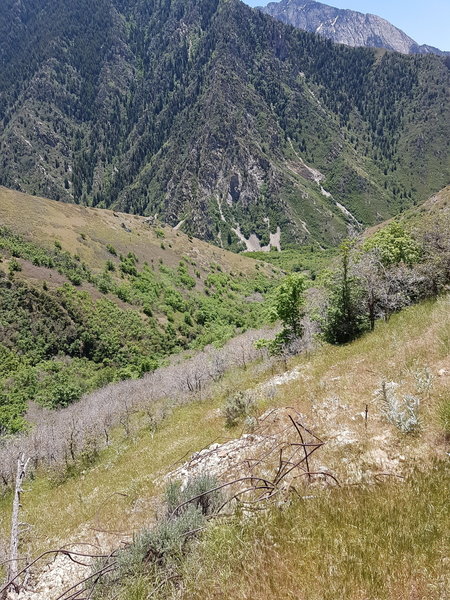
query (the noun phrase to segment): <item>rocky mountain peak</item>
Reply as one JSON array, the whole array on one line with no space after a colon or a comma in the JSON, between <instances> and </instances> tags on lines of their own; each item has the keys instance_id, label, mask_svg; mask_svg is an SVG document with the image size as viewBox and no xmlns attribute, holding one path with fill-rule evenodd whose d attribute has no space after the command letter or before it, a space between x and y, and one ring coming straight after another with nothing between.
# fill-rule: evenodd
<instances>
[{"instance_id":1,"label":"rocky mountain peak","mask_svg":"<svg viewBox=\"0 0 450 600\"><path fill-rule=\"evenodd\" d=\"M366 14L351 10L339 9L319 2L300 0L283 0L279 2L271 2L265 7L260 7L260 10L283 22L304 30L316 33L335 42L354 47L362 46L384 48L406 54L425 54L432 53L441 55L450 54L428 45L420 45L405 33L381 17L371 14Z\"/></svg>"}]
</instances>

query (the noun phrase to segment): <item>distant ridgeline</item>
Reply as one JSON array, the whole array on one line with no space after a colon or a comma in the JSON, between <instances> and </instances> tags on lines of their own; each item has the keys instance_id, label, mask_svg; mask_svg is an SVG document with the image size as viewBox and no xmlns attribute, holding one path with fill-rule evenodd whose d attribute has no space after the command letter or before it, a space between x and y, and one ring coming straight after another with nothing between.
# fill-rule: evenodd
<instances>
[{"instance_id":1,"label":"distant ridgeline","mask_svg":"<svg viewBox=\"0 0 450 600\"><path fill-rule=\"evenodd\" d=\"M450 57L450 52L445 52L429 45L420 45L402 31L386 20L376 15L338 8L310 0L282 0L278 2L271 2L263 7L258 7L261 11L298 28L318 34L335 42L344 44L354 47L366 47L383 48L407 54L435 54Z\"/></svg>"},{"instance_id":2,"label":"distant ridgeline","mask_svg":"<svg viewBox=\"0 0 450 600\"><path fill-rule=\"evenodd\" d=\"M148 215L157 215L171 225L235 251L304 244L333 245L348 232L385 219L424 199L450 182L450 59L433 55L409 56L364 48L352 49L292 28L235 0L97 0L26 0L20 3L4 0L0 17L0 184L54 199Z\"/></svg>"}]
</instances>

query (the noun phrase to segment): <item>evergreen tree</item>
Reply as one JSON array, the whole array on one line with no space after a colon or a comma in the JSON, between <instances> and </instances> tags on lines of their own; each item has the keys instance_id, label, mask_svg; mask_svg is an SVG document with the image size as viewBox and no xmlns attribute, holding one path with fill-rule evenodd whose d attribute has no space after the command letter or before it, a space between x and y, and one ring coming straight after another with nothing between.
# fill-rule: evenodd
<instances>
[{"instance_id":1,"label":"evergreen tree","mask_svg":"<svg viewBox=\"0 0 450 600\"><path fill-rule=\"evenodd\" d=\"M341 267L332 286L328 309L324 326L324 337L327 342L334 344L342 344L350 342L355 339L368 328L367 318L364 315L362 304L362 295L357 279L351 276L350 271L350 258L351 242L347 240L341 245Z\"/></svg>"}]
</instances>

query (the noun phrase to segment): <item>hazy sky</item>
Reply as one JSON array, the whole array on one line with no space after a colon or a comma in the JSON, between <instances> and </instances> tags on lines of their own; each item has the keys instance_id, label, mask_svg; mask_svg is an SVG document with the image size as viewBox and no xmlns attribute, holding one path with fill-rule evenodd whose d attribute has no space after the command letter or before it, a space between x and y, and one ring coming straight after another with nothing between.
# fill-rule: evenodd
<instances>
[{"instance_id":1,"label":"hazy sky","mask_svg":"<svg viewBox=\"0 0 450 600\"><path fill-rule=\"evenodd\" d=\"M353 9L361 12L375 14L386 19L402 30L420 44L428 44L444 50L450 50L450 0L327 0L322 2L340 8ZM269 2L265 0L243 0L251 6L265 5Z\"/></svg>"}]
</instances>

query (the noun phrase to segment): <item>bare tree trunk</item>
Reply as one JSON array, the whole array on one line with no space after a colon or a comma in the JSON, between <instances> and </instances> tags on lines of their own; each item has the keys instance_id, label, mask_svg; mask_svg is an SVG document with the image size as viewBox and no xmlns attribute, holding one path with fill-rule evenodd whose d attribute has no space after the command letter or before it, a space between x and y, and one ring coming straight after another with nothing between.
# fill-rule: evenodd
<instances>
[{"instance_id":1,"label":"bare tree trunk","mask_svg":"<svg viewBox=\"0 0 450 600\"><path fill-rule=\"evenodd\" d=\"M26 472L30 459L25 459L25 455L23 453L18 459L17 466L17 470L14 495L11 527L10 550L8 568L7 581L12 581L19 571L19 552L20 530L20 522L19 520L21 504L21 495L23 491L22 487L26 474ZM5 597L6 595L8 590L6 590Z\"/></svg>"}]
</instances>

